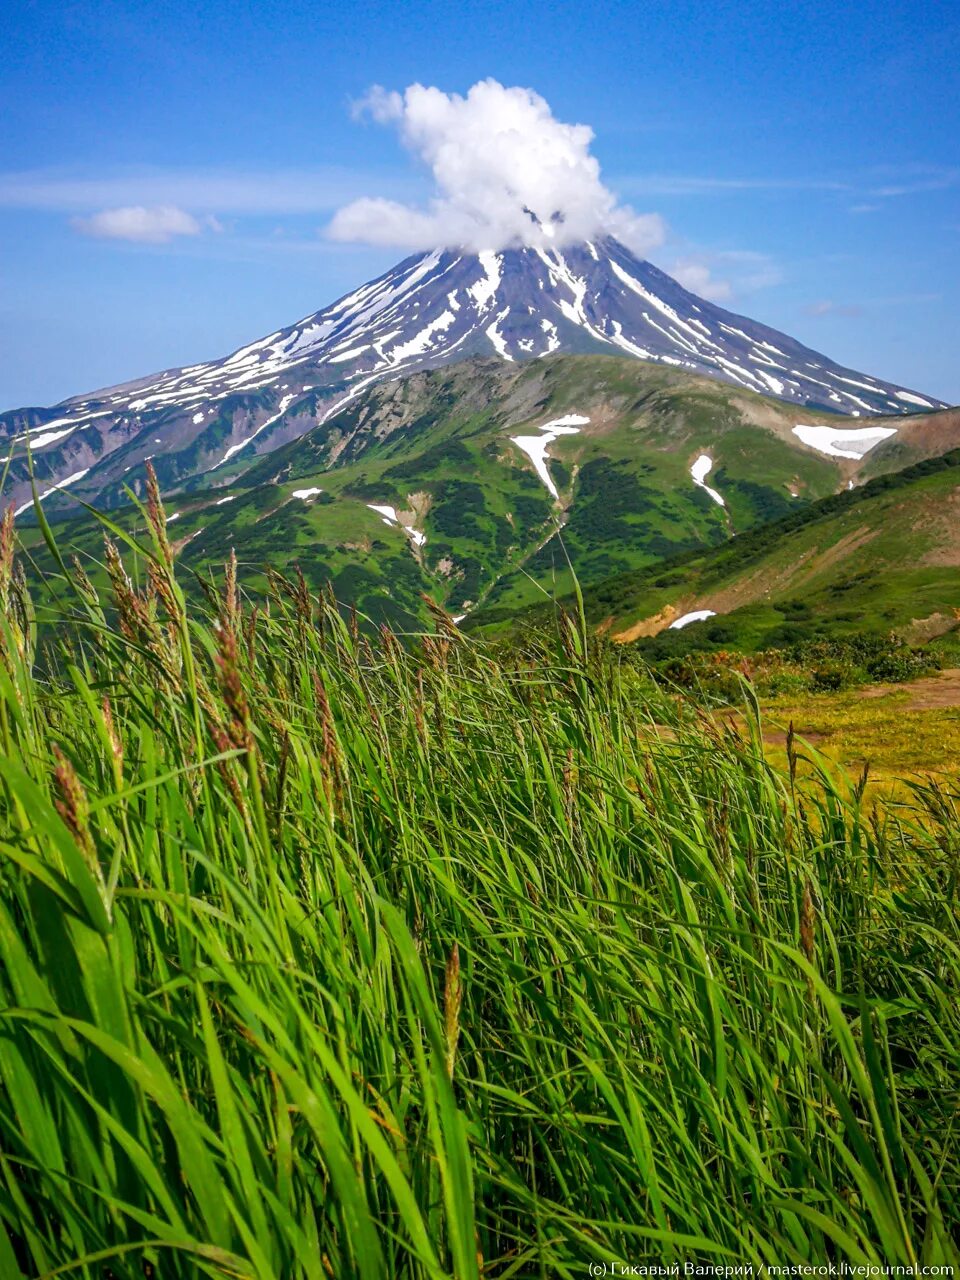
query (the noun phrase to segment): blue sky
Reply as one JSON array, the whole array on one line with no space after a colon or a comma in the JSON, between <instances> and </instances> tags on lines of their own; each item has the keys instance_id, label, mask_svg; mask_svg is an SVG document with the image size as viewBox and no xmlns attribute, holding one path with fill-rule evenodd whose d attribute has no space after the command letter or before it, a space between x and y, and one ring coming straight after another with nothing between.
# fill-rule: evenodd
<instances>
[{"instance_id":1,"label":"blue sky","mask_svg":"<svg viewBox=\"0 0 960 1280\"><path fill-rule=\"evenodd\" d=\"M960 401L957 300L960 259L960 108L960 22L955 4L702 3L492 3L266 4L44 0L5 8L0 106L0 408L42 403L168 367L215 357L323 306L405 255L409 249L332 241L325 232L337 210L364 196L422 205L431 195L432 177L388 127L352 118L351 105L375 83L398 90L417 82L461 94L484 77L537 90L560 122L590 124L604 183L637 212L660 214L667 232L651 259L708 281L726 306L776 326L845 364L954 402ZM121 210L147 208L151 244Z\"/></svg>"}]
</instances>

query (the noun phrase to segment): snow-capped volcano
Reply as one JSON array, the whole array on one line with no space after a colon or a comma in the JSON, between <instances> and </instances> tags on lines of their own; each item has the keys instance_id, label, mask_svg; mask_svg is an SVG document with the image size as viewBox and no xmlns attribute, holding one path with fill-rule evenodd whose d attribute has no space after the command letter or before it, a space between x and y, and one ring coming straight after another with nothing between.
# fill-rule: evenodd
<instances>
[{"instance_id":1,"label":"snow-capped volcano","mask_svg":"<svg viewBox=\"0 0 960 1280\"><path fill-rule=\"evenodd\" d=\"M13 501L29 499L25 454L28 440L42 492L66 486L85 496L119 494L127 474L152 457L165 484L180 483L272 449L304 433L377 380L397 378L417 368L482 355L517 361L565 353L603 352L634 357L709 376L796 404L855 416L904 413L944 407L940 402L842 367L780 333L701 299L610 237L565 248L528 247L473 253L445 249L416 255L328 307L244 347L224 359L177 369L64 402L52 409L22 409L1 415L0 430L15 446Z\"/></svg>"}]
</instances>

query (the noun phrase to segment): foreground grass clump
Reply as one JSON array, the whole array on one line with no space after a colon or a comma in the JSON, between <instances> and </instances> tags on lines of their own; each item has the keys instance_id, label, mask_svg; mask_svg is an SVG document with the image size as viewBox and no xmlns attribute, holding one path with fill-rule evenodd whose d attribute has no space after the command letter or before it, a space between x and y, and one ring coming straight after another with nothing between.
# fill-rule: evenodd
<instances>
[{"instance_id":1,"label":"foreground grass clump","mask_svg":"<svg viewBox=\"0 0 960 1280\"><path fill-rule=\"evenodd\" d=\"M586 1261L955 1263L960 1222L960 1154L957 1142L960 982L957 918L960 820L948 795L918 790L912 809L867 815L860 796L823 775L801 795L765 761L757 724L741 735L674 706L639 674L586 654L581 629L564 621L554 650L511 662L468 641L439 613L436 633L405 649L389 632L368 640L328 602L280 580L265 608L242 607L232 569L208 616L185 609L156 504L150 581L138 592L108 545L115 599L101 603L80 574L63 571L64 612L42 663L36 659L37 623L10 567L11 521L0 557L0 850L0 1276L181 1277L582 1277Z\"/></svg>"}]
</instances>

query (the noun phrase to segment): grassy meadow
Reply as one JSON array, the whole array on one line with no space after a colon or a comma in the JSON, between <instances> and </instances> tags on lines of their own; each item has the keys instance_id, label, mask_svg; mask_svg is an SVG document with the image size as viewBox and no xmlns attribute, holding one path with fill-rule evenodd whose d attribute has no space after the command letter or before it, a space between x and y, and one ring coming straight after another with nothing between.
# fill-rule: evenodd
<instances>
[{"instance_id":1,"label":"grassy meadow","mask_svg":"<svg viewBox=\"0 0 960 1280\"><path fill-rule=\"evenodd\" d=\"M742 725L728 727L589 642L583 621L566 615L539 648L512 655L462 635L438 608L429 634L404 639L368 628L299 581L274 578L267 599L245 600L232 563L187 607L155 493L149 502L149 577L135 587L113 542L105 553L109 592L60 561L56 610L31 605L6 518L0 570L0 1277L309 1279L583 1277L588 1263L959 1264L960 1212L960 817L950 785L918 784L898 804L879 805L840 772L798 764L797 743L786 742L782 769L768 760L759 710L746 686Z\"/></svg>"},{"instance_id":2,"label":"grassy meadow","mask_svg":"<svg viewBox=\"0 0 960 1280\"><path fill-rule=\"evenodd\" d=\"M815 753L830 769L839 766L855 776L868 769L867 795L871 797L879 791L909 803L912 783L934 780L953 789L960 779L960 705L915 705L908 689L891 687L880 690L851 690L843 693L769 699L764 705L764 734L770 758L782 767L786 765L786 732L792 723L798 736L805 740L805 756L812 761ZM937 687L936 677L923 682Z\"/></svg>"}]
</instances>

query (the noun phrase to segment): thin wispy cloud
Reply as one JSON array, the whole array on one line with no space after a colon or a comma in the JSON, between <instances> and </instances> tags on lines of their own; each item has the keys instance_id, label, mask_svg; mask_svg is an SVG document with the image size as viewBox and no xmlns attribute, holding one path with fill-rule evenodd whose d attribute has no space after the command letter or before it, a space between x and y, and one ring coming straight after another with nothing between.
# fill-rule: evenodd
<instances>
[{"instance_id":1,"label":"thin wispy cloud","mask_svg":"<svg viewBox=\"0 0 960 1280\"><path fill-rule=\"evenodd\" d=\"M686 288L702 297L715 302L727 302L782 283L782 271L770 256L764 253L747 250L687 250L667 263L666 270Z\"/></svg>"},{"instance_id":2,"label":"thin wispy cloud","mask_svg":"<svg viewBox=\"0 0 960 1280\"><path fill-rule=\"evenodd\" d=\"M928 292L885 296L869 298L857 303L841 302L830 299L822 299L811 302L802 308L802 314L812 318L858 318L868 311L893 307L921 306L942 300L942 294Z\"/></svg>"},{"instance_id":3,"label":"thin wispy cloud","mask_svg":"<svg viewBox=\"0 0 960 1280\"><path fill-rule=\"evenodd\" d=\"M915 305L923 305L939 301L943 298L943 294L936 292L918 292L914 293L905 293L871 299L866 305L877 307L895 307Z\"/></svg>"},{"instance_id":4,"label":"thin wispy cloud","mask_svg":"<svg viewBox=\"0 0 960 1280\"><path fill-rule=\"evenodd\" d=\"M813 318L822 318L830 316L848 318L859 317L862 313L862 307L854 304L842 304L829 299L822 299L809 304L802 309L804 315Z\"/></svg>"},{"instance_id":5,"label":"thin wispy cloud","mask_svg":"<svg viewBox=\"0 0 960 1280\"><path fill-rule=\"evenodd\" d=\"M100 211L88 217L77 217L72 220L73 227L84 235L101 239L119 240L142 244L165 244L178 237L200 235L205 228L218 231L222 229L218 221L211 216L202 221L177 206L124 206Z\"/></svg>"},{"instance_id":6,"label":"thin wispy cloud","mask_svg":"<svg viewBox=\"0 0 960 1280\"><path fill-rule=\"evenodd\" d=\"M870 188L867 193L870 197L878 199L894 199L907 196L945 191L960 186L960 168L954 167L911 165L898 170L885 169L877 171L888 179Z\"/></svg>"},{"instance_id":7,"label":"thin wispy cloud","mask_svg":"<svg viewBox=\"0 0 960 1280\"><path fill-rule=\"evenodd\" d=\"M414 192L418 185L406 174L331 166L308 169L143 169L103 174L46 169L0 173L0 208L89 216L93 212L105 208L174 206L199 217L209 213L221 216L265 216L328 215L340 205L365 193L381 191L387 181L394 190Z\"/></svg>"},{"instance_id":8,"label":"thin wispy cloud","mask_svg":"<svg viewBox=\"0 0 960 1280\"><path fill-rule=\"evenodd\" d=\"M725 177L717 175L695 175L635 174L618 178L617 187L628 195L663 196L697 196L769 191L774 192L790 192L814 190L832 192L851 191L851 184L837 180L813 178L739 177Z\"/></svg>"},{"instance_id":9,"label":"thin wispy cloud","mask_svg":"<svg viewBox=\"0 0 960 1280\"><path fill-rule=\"evenodd\" d=\"M815 175L783 177L774 175L734 176L715 174L626 174L617 178L618 189L629 196L668 197L703 197L755 193L790 194L800 191L846 194L853 197L862 197L863 203L851 207L850 212L872 211L876 206L874 202L905 196L943 191L960 186L960 169L935 166L909 165L898 168L880 166L865 170L852 178L835 178Z\"/></svg>"},{"instance_id":10,"label":"thin wispy cloud","mask_svg":"<svg viewBox=\"0 0 960 1280\"><path fill-rule=\"evenodd\" d=\"M689 257L676 260L670 265L669 272L683 287L709 301L722 302L730 300L733 295L733 286L728 279L716 279L709 264L704 261Z\"/></svg>"}]
</instances>

